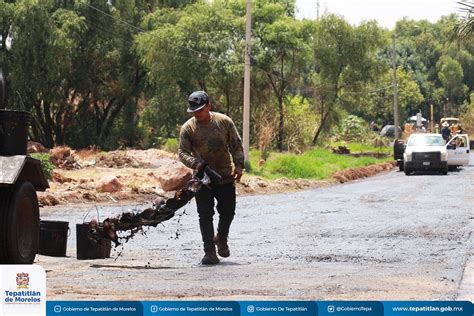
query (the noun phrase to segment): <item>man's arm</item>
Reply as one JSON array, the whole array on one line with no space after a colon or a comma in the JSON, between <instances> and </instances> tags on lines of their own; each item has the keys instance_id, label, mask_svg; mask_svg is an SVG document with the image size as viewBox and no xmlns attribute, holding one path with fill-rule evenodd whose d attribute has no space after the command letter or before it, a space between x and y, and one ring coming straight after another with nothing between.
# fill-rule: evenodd
<instances>
[{"instance_id":1,"label":"man's arm","mask_svg":"<svg viewBox=\"0 0 474 316\"><path fill-rule=\"evenodd\" d=\"M181 128L180 135L180 140L178 152L178 157L181 162L186 166L192 169L198 169L199 164L200 162L201 161L192 156L192 145L190 137L188 131L183 127Z\"/></svg>"},{"instance_id":2,"label":"man's arm","mask_svg":"<svg viewBox=\"0 0 474 316\"><path fill-rule=\"evenodd\" d=\"M242 145L242 142L235 125L231 120L231 124L229 128L229 141L228 146L230 154L231 153L235 167L234 174L235 181L239 181L242 175L244 168L244 153Z\"/></svg>"}]
</instances>

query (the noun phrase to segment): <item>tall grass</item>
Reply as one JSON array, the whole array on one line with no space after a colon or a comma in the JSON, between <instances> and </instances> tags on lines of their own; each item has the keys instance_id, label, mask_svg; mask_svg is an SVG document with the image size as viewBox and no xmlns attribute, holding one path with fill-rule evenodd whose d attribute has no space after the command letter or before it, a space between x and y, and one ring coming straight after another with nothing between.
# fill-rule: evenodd
<instances>
[{"instance_id":1,"label":"tall grass","mask_svg":"<svg viewBox=\"0 0 474 316\"><path fill-rule=\"evenodd\" d=\"M259 158L259 153L256 149L251 151L250 156L251 174L258 175L268 179L273 179L285 177L291 179L325 179L330 178L333 173L344 169L360 167L392 160L391 156L381 159L370 157L361 157L357 158L349 155L341 155L332 153L329 149L320 148L316 148L307 151L300 155L288 153L283 153L271 152L264 165L260 167L258 166ZM380 149L375 150L369 146L359 145L355 145L350 146L352 152L368 152L366 151L380 152Z\"/></svg>"}]
</instances>

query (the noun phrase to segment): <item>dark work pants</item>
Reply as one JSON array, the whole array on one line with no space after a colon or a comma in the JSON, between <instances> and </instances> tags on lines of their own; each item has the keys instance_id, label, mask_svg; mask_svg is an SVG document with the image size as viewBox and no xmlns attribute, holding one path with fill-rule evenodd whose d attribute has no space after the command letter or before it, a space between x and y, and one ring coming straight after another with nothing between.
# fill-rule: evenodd
<instances>
[{"instance_id":1,"label":"dark work pants","mask_svg":"<svg viewBox=\"0 0 474 316\"><path fill-rule=\"evenodd\" d=\"M235 214L236 200L235 183L227 183L229 184L215 185L210 188L206 186L202 186L195 196L199 218L200 227L202 238L204 245L204 250L214 247L214 233L213 216L215 212L214 209L214 200L216 200L217 204L216 208L219 214L219 219L217 229L218 234L222 238L227 238L230 226Z\"/></svg>"}]
</instances>

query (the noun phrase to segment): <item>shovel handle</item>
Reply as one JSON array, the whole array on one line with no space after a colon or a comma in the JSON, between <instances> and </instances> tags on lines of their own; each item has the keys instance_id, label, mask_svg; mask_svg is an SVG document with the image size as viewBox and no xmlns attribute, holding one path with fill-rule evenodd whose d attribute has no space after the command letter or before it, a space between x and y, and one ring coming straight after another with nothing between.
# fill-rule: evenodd
<instances>
[{"instance_id":1,"label":"shovel handle","mask_svg":"<svg viewBox=\"0 0 474 316\"><path fill-rule=\"evenodd\" d=\"M204 168L204 172L206 173L213 183L217 184L218 183L222 180L222 176L214 170L207 165Z\"/></svg>"}]
</instances>

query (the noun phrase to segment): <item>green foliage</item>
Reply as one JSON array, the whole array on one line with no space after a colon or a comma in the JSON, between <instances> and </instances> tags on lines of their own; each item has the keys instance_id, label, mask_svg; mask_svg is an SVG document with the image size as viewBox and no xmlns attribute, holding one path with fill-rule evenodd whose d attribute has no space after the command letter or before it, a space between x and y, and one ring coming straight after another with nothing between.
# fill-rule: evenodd
<instances>
[{"instance_id":1,"label":"green foliage","mask_svg":"<svg viewBox=\"0 0 474 316\"><path fill-rule=\"evenodd\" d=\"M350 151L352 153L360 153L365 152L378 153L382 153L391 154L392 152L392 147L390 146L374 146L374 145L370 143L355 142L337 141L339 142L334 142L330 143L330 147L336 148L339 146L343 146L347 147Z\"/></svg>"},{"instance_id":2,"label":"green foliage","mask_svg":"<svg viewBox=\"0 0 474 316\"><path fill-rule=\"evenodd\" d=\"M74 148L96 145L109 149L134 146L145 147L160 145L160 139L177 138L180 125L187 120L186 97L194 90L203 89L209 93L214 109L232 117L241 131L242 123L243 67L245 24L245 0L224 0L90 1L23 0L19 1L0 1L0 28L2 47L6 46L8 37L14 39L11 51L0 50L0 61L8 79L9 108L31 110L33 114L32 137L48 147L58 144L67 144ZM301 153L308 144L323 144L326 136L348 115L355 115L368 122L375 121L380 127L393 121L392 60L392 39L394 37L401 121L421 110L425 117L429 117L430 103L434 105L436 121L442 116L445 101L449 114L456 115L468 111L469 97L474 87L474 43L469 36L458 42L453 41L460 18L455 15L445 16L435 23L405 19L399 21L392 33L371 21L352 26L341 17L328 14L317 20L300 20L295 18L295 0L261 0L252 3L251 141L260 146L262 134L267 136L264 152L272 146ZM274 124L263 133L259 119L264 112L268 114L265 122Z\"/></svg>"},{"instance_id":3,"label":"green foliage","mask_svg":"<svg viewBox=\"0 0 474 316\"><path fill-rule=\"evenodd\" d=\"M310 81L314 87L313 102L321 120L313 139L313 145L315 145L320 134L325 131L331 130L331 124L336 124L344 110L351 112L357 109L366 110L357 102L344 102L345 95L361 94L360 92L367 83L373 82L379 78L383 68L380 60L376 58L376 53L385 43L381 30L372 22L364 23L357 27L352 26L342 18L334 15L327 15L314 23L314 30L312 43L314 58L310 75Z\"/></svg>"},{"instance_id":4,"label":"green foliage","mask_svg":"<svg viewBox=\"0 0 474 316\"><path fill-rule=\"evenodd\" d=\"M459 105L459 102L464 99L465 94L467 91L467 86L463 84L463 79L464 75L462 66L459 62L448 56L444 56L437 62L438 76L442 85L444 92L444 96L449 98L450 104L455 105ZM450 110L451 113L455 113L459 111L459 107Z\"/></svg>"},{"instance_id":5,"label":"green foliage","mask_svg":"<svg viewBox=\"0 0 474 316\"><path fill-rule=\"evenodd\" d=\"M457 25L456 31L458 36L459 40L468 40L473 38L474 34L474 5L471 1L467 0L462 0L457 3L460 5L460 8L463 12L463 16L461 20Z\"/></svg>"},{"instance_id":6,"label":"green foliage","mask_svg":"<svg viewBox=\"0 0 474 316\"><path fill-rule=\"evenodd\" d=\"M377 121L380 127L389 123L393 122L393 96L392 81L393 71L389 69L380 77L378 82L368 85L364 89L369 97L358 100L364 103L368 112L361 114L369 121ZM399 114L402 122L406 120L409 116L415 115L422 106L424 99L419 86L413 77L414 73L411 71L406 71L401 68L397 68L397 78L398 96Z\"/></svg>"},{"instance_id":7,"label":"green foliage","mask_svg":"<svg viewBox=\"0 0 474 316\"><path fill-rule=\"evenodd\" d=\"M35 153L31 154L31 157L36 159L40 161L43 171L47 179L51 180L52 178L52 173L55 167L50 161L50 155L46 153L45 154L39 153Z\"/></svg>"},{"instance_id":8,"label":"green foliage","mask_svg":"<svg viewBox=\"0 0 474 316\"><path fill-rule=\"evenodd\" d=\"M298 95L289 99L286 111L286 120L285 129L286 141L288 150L293 152L302 153L307 147L311 145L314 129L317 123L318 118L314 111L311 107L309 101Z\"/></svg>"},{"instance_id":9,"label":"green foliage","mask_svg":"<svg viewBox=\"0 0 474 316\"><path fill-rule=\"evenodd\" d=\"M169 152L174 153L178 153L179 145L179 141L175 138L167 138L163 146L163 149Z\"/></svg>"},{"instance_id":10,"label":"green foliage","mask_svg":"<svg viewBox=\"0 0 474 316\"><path fill-rule=\"evenodd\" d=\"M464 130L471 136L471 139L474 139L474 91L470 96L470 103L466 104L465 109L463 113L460 118L461 118L462 125Z\"/></svg>"},{"instance_id":11,"label":"green foliage","mask_svg":"<svg viewBox=\"0 0 474 316\"><path fill-rule=\"evenodd\" d=\"M367 123L361 118L354 115L349 115L342 121L339 127L339 132L337 136L341 140L346 141L350 141L366 139L369 132L369 127Z\"/></svg>"},{"instance_id":12,"label":"green foliage","mask_svg":"<svg viewBox=\"0 0 474 316\"><path fill-rule=\"evenodd\" d=\"M301 155L297 155L288 153L276 153L272 152L266 162L262 167L258 167L258 151L251 151L251 157L252 173L270 179L275 179L283 177L294 179L302 178L305 179L329 179L333 173L344 169L360 167L391 160L392 157L382 159L378 159L369 157L364 157L358 158L346 155L341 155L333 154L329 149L316 148L305 152Z\"/></svg>"}]
</instances>

